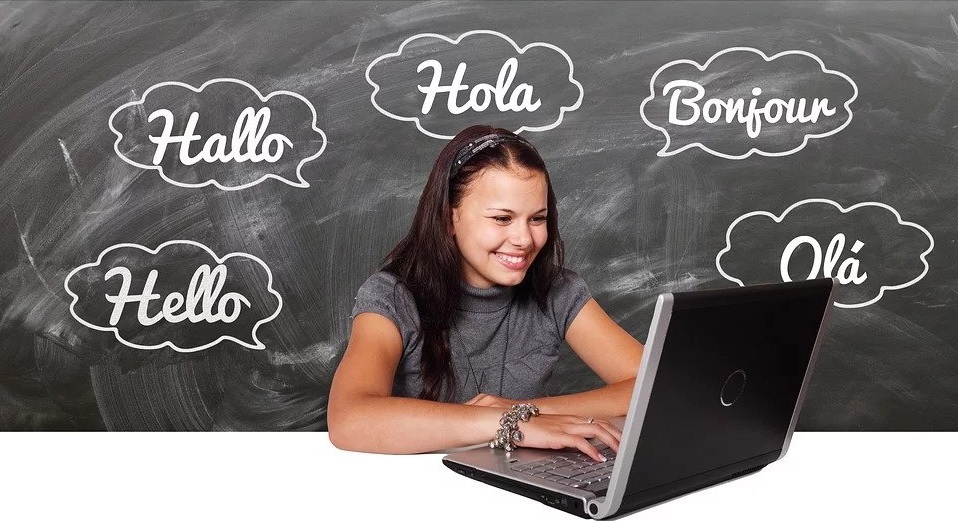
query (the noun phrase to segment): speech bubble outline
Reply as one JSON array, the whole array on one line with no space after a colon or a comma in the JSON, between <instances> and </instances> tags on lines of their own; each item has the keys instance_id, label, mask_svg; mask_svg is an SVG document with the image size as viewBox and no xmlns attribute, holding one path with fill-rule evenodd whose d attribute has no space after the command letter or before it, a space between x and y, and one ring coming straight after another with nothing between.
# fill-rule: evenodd
<instances>
[{"instance_id":1,"label":"speech bubble outline","mask_svg":"<svg viewBox=\"0 0 958 521\"><path fill-rule=\"evenodd\" d=\"M166 241L155 249L133 243L123 243L111 246L101 252L96 261L78 266L71 271L64 280L64 289L73 298L69 309L72 316L82 324L90 328L101 331L112 331L117 340L125 345L138 349L153 350L169 347L178 352L194 352L209 348L224 340L229 340L249 349L262 350L266 347L256 336L258 328L262 325L274 319L281 311L283 303L281 295L272 288L273 277L270 268L260 259L250 254L239 252L230 253L221 258L214 253L210 248L199 242L184 239ZM260 264L266 271L268 277L267 284L267 290L277 298L277 307L273 314L257 322L252 329L252 337L255 343L250 344L230 335L222 335L214 341L195 348L183 348L176 346L173 342L168 340L156 345L142 345L127 341L120 335L119 328L113 326L107 327L95 325L84 320L75 311L75 306L79 301L79 296L70 290L69 285L70 279L81 270L100 265L107 253L120 248L132 248L139 249L155 256L165 247L179 244L196 246L208 253L220 266L228 259L232 257L240 257L250 259Z\"/></svg>"},{"instance_id":2,"label":"speech bubble outline","mask_svg":"<svg viewBox=\"0 0 958 521\"><path fill-rule=\"evenodd\" d=\"M520 48L517 43L505 34L493 30L480 29L467 31L454 40L444 35L433 33L420 33L406 39L396 52L383 55L372 61L366 70L365 76L367 81L375 89L370 97L370 101L379 112L392 119L400 121L414 121L419 131L431 137L438 139L452 139L454 135L443 135L430 132L423 127L418 116L408 117L393 114L380 106L375 99L381 87L371 79L370 74L371 69L382 60L402 55L405 46L416 39L423 38L434 38L442 40L453 45L457 45L468 36L476 34L487 34L497 36L509 42L520 55L530 48L537 47L545 47L558 52L565 58L569 66L568 80L579 89L579 97L571 107L560 106L558 119L553 124L537 127L529 127L524 125L514 132L518 134L526 130L539 132L552 129L562 123L565 112L579 109L584 94L584 90L580 82L573 78L574 66L570 56L563 50L555 45L544 42L534 42Z\"/></svg>"},{"instance_id":3,"label":"speech bubble outline","mask_svg":"<svg viewBox=\"0 0 958 521\"><path fill-rule=\"evenodd\" d=\"M836 202L828 199L818 198L810 198L795 203L788 207L780 216L764 211L755 211L747 213L739 217L732 222L726 232L726 247L716 255L716 267L723 277L742 286L746 286L741 280L726 273L721 266L721 257L732 249L731 238L732 231L737 224L747 218L760 215L772 218L777 223L781 223L790 211L802 205L809 203L824 203L831 204L844 214L864 206L877 206L889 211L894 215L900 225L915 228L921 231L928 237L930 245L919 257L924 266L922 273L912 280L905 283L893 286L881 285L878 296L866 302L855 304L842 304L835 301L834 306L842 308L855 308L864 307L880 300L886 290L895 290L904 288L915 284L927 274L929 267L926 257L934 248L934 239L928 230L916 223L903 220L899 212L887 204L873 201L858 203L846 209Z\"/></svg>"},{"instance_id":4,"label":"speech bubble outline","mask_svg":"<svg viewBox=\"0 0 958 521\"><path fill-rule=\"evenodd\" d=\"M171 184L186 188L198 188L210 185L225 191L232 191L244 189L255 185L267 179L276 179L291 186L299 188L306 188L311 185L302 178L301 171L304 164L320 156L326 148L328 141L326 134L316 125L317 119L316 111L312 104L303 96L294 92L283 90L275 91L264 97L257 88L246 82L235 78L222 77L212 79L207 81L197 88L185 83L174 81L167 81L156 84L146 89L139 100L125 103L113 111L109 117L108 124L111 130L117 137L114 146L114 150L121 159L132 166L145 169L157 170L162 178ZM142 105L153 90L167 86L176 86L186 88L196 93L200 93L209 85L223 82L240 84L251 90L264 104L275 95L289 95L303 102L309 107L312 117L311 129L318 132L322 138L322 145L317 153L301 160L297 166L296 173L297 181L293 181L284 177L271 173L266 174L252 182L237 186L224 186L214 179L209 180L202 183L185 183L174 180L166 176L161 165L147 165L133 161L120 152L119 145L123 138L123 134L116 130L113 124L114 118L126 109L138 105Z\"/></svg>"},{"instance_id":5,"label":"speech bubble outline","mask_svg":"<svg viewBox=\"0 0 958 521\"><path fill-rule=\"evenodd\" d=\"M795 153L803 149L811 138L824 138L839 132L849 125L854 117L849 105L858 97L858 86L850 77L840 71L827 69L821 59L815 55L803 50L790 50L781 52L769 57L756 48L742 46L725 49L713 55L702 65L692 60L686 59L674 60L660 67L653 75L650 81L650 96L644 99L640 107L640 116L647 125L663 133L666 140L665 146L657 152L657 157L666 157L677 154L692 147L698 147L710 154L727 159L734 160L746 159L754 154L770 157L779 157ZM733 51L748 51L756 53L767 62L771 62L781 56L791 54L796 54L809 57L817 61L823 73L836 75L848 81L852 86L854 91L852 97L843 104L848 116L847 120L840 126L828 132L820 134L806 134L803 139L802 144L793 149L781 152L766 152L754 147L744 154L735 156L718 152L699 142L690 143L672 151L667 151L672 141L668 131L664 128L654 124L647 118L644 110L647 103L655 98L654 85L659 73L676 64L689 64L695 66L700 72L704 72L713 61L722 55Z\"/></svg>"}]
</instances>

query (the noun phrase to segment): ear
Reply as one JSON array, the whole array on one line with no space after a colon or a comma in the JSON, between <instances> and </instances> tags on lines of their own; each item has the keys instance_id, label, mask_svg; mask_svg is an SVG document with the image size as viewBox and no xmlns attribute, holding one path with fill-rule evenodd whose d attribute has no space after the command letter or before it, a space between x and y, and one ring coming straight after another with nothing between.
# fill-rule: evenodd
<instances>
[{"instance_id":1,"label":"ear","mask_svg":"<svg viewBox=\"0 0 958 521\"><path fill-rule=\"evenodd\" d=\"M455 237L455 224L459 221L460 217L460 213L459 208L453 207L451 210L451 219L448 226L448 232L450 236Z\"/></svg>"}]
</instances>

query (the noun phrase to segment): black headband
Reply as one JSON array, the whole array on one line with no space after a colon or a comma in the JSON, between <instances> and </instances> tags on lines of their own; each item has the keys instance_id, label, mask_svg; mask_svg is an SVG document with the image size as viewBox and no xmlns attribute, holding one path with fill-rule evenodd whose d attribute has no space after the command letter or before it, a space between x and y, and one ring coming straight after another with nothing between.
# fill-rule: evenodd
<instances>
[{"instance_id":1,"label":"black headband","mask_svg":"<svg viewBox=\"0 0 958 521\"><path fill-rule=\"evenodd\" d=\"M518 136L513 135L495 134L489 134L473 140L462 147L456 155L450 170L449 177L451 178L457 174L460 168L478 153L487 148L494 147L500 143L507 142L512 142L521 143L533 148L531 144L526 140Z\"/></svg>"}]
</instances>

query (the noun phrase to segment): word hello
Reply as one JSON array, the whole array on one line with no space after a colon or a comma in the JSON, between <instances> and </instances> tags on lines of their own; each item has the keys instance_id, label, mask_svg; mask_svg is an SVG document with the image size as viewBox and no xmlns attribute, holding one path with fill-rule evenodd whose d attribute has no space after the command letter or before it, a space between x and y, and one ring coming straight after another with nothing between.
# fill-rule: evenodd
<instances>
[{"instance_id":1,"label":"word hello","mask_svg":"<svg viewBox=\"0 0 958 521\"><path fill-rule=\"evenodd\" d=\"M745 124L747 133L750 138L758 138L763 122L773 124L783 120L788 123L815 123L823 115L827 117L835 114L837 109L829 106L828 98L815 98L810 102L805 98L792 98L788 99L770 98L761 107L757 98L762 92L761 88L755 87L751 92L753 97L746 105L746 100L741 98L723 100L715 98L708 99L703 103L698 103L705 95L705 88L697 82L686 80L672 80L663 87L663 96L670 96L668 121L674 125L687 126L697 123L700 118L709 123L715 123L722 119L727 123L737 122ZM690 116L683 118L678 115L679 103L692 111ZM692 89L695 94L689 97L683 87Z\"/></svg>"},{"instance_id":2,"label":"word hello","mask_svg":"<svg viewBox=\"0 0 958 521\"><path fill-rule=\"evenodd\" d=\"M133 303L137 304L137 319L142 326L151 326L162 320L175 324L187 320L193 323L204 321L210 323L220 322L229 323L235 321L241 312L243 306L251 307L249 300L239 293L231 292L220 295L225 282L227 271L223 264L212 269L204 264L194 272L185 295L178 292L172 292L163 299L161 310L152 316L148 315L151 301L158 300L162 297L153 291L158 275L157 269L151 270L140 294L130 294L131 274L130 270L123 266L113 268L106 273L104 280L108 280L119 274L122 278L122 283L118 294L104 297L114 305L109 324L114 327L119 321L127 304Z\"/></svg>"},{"instance_id":3,"label":"word hello","mask_svg":"<svg viewBox=\"0 0 958 521\"><path fill-rule=\"evenodd\" d=\"M204 137L194 134L200 117L197 112L191 112L183 135L172 135L174 115L170 110L160 109L152 112L148 118L149 123L158 118L163 118L164 124L162 135L158 136L149 135L150 141L157 145L152 161L154 165L159 165L165 155L169 144L179 143L179 161L188 167L202 161L208 163L244 162L249 161L255 163L263 161L274 163L280 159L286 147L293 148L291 141L281 134L273 133L264 137L271 117L271 110L267 106L255 111L250 107L246 107L235 122L230 141L224 134L215 133L206 139L200 151L194 156L191 152L191 146L194 141L200 141Z\"/></svg>"},{"instance_id":4,"label":"word hello","mask_svg":"<svg viewBox=\"0 0 958 521\"><path fill-rule=\"evenodd\" d=\"M793 253L802 245L811 246L814 257L807 279L818 278L820 271L823 277L835 277L843 284L852 283L856 285L862 284L867 278L867 273L859 273L860 267L860 261L853 257L849 257L838 263L844 254L846 239L844 233L838 233L831 239L824 253L824 260L821 246L817 240L808 236L799 236L788 243L783 252L780 267L780 271L783 281L790 282L789 269ZM864 245L861 241L856 240L851 248L851 252L856 254L860 252ZM836 265L839 269L835 271Z\"/></svg>"},{"instance_id":5,"label":"word hello","mask_svg":"<svg viewBox=\"0 0 958 521\"><path fill-rule=\"evenodd\" d=\"M533 99L533 87L526 83L521 83L514 88L512 86L518 67L518 60L514 57L508 59L501 67L495 86L484 83L479 83L471 87L462 83L467 67L465 63L459 63L451 85L441 85L442 65L436 60L432 59L422 62L417 69L417 73L431 67L433 71L430 86L418 86L419 91L426 95L421 110L422 114L427 114L431 109L437 95L441 93L447 93L447 110L453 114L461 114L470 109L479 112L486 110L494 100L498 110L518 112L523 111L533 112L541 106L541 99ZM459 92L469 90L468 99L461 106L458 100Z\"/></svg>"}]
</instances>

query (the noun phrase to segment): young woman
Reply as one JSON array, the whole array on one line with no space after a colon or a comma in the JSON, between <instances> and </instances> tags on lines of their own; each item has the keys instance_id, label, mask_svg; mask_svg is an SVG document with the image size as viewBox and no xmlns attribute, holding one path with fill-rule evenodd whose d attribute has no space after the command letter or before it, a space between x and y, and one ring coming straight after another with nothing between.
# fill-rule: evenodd
<instances>
[{"instance_id":1,"label":"young woman","mask_svg":"<svg viewBox=\"0 0 958 521\"><path fill-rule=\"evenodd\" d=\"M383 268L360 287L354 308L351 338L331 385L327 422L331 442L341 449L387 453L417 453L488 442L507 449L512 445L546 448L574 447L600 461L605 459L587 439L597 438L617 451L621 432L606 419L626 413L643 346L615 323L591 297L582 277L564 268L555 197L544 162L530 142L509 131L485 126L465 128L442 149L430 174L408 234L386 257ZM545 386L563 341L608 385L595 390L562 396L545 396Z\"/></svg>"}]
</instances>

